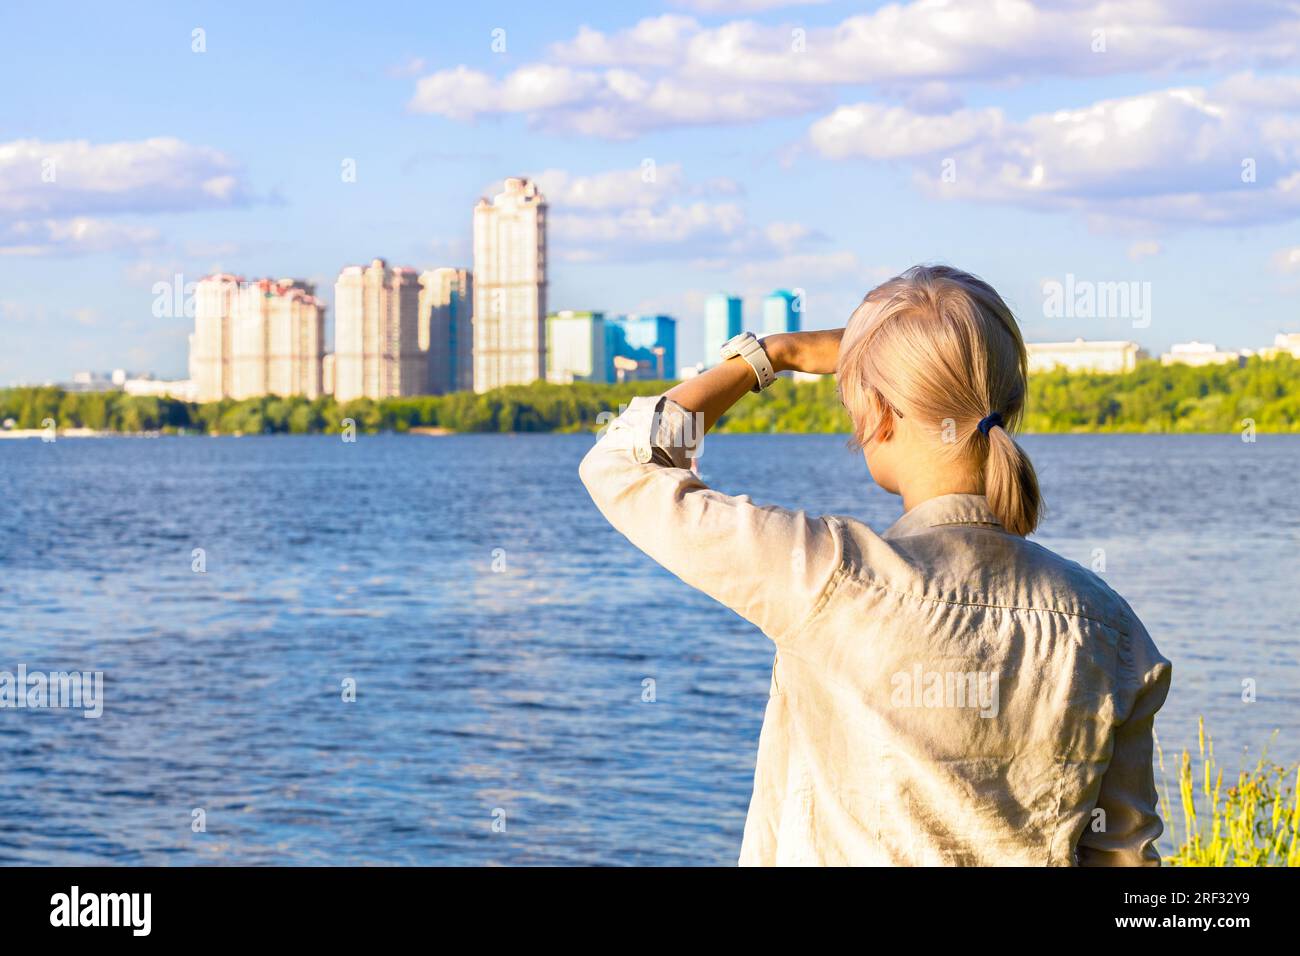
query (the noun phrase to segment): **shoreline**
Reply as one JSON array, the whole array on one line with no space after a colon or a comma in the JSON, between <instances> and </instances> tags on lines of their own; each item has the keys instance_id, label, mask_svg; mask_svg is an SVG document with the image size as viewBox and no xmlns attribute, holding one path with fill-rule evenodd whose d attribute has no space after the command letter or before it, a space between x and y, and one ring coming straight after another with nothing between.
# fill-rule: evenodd
<instances>
[{"instance_id":1,"label":"shoreline","mask_svg":"<svg viewBox=\"0 0 1300 956\"><path fill-rule=\"evenodd\" d=\"M365 432L409 432L426 436L474 433L590 432L637 397L664 393L674 383L637 380L618 384L594 383L509 385L487 391L338 401L332 396L265 396L198 403L151 396L132 396L114 392L69 392L56 387L14 387L0 390L0 424L41 434L34 426L54 424L114 433L188 432L233 434ZM1110 375L1059 372L1031 375L1020 434L1213 434L1300 433L1300 362L1287 354L1266 361L1255 357L1242 368L1168 366L1146 361L1130 373ZM783 382L728 412L719 433L843 434L850 426L832 376L808 382Z\"/></svg>"}]
</instances>

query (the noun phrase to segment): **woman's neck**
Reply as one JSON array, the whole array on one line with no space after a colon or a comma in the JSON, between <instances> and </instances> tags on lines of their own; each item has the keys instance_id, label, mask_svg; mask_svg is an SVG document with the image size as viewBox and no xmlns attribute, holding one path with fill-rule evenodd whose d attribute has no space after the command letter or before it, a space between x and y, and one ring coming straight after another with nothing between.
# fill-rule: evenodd
<instances>
[{"instance_id":1,"label":"woman's neck","mask_svg":"<svg viewBox=\"0 0 1300 956\"><path fill-rule=\"evenodd\" d=\"M983 495L985 491L982 477L963 471L930 472L910 476L907 481L900 482L899 490L903 500L904 511L907 512L930 499L950 494L962 494Z\"/></svg>"}]
</instances>

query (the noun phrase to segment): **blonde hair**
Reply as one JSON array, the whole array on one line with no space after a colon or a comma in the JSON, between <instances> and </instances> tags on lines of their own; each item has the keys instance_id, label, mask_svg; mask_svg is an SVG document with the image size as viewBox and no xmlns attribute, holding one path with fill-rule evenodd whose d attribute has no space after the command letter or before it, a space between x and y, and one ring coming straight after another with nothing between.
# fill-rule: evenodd
<instances>
[{"instance_id":1,"label":"blonde hair","mask_svg":"<svg viewBox=\"0 0 1300 956\"><path fill-rule=\"evenodd\" d=\"M1027 355L1015 318L998 293L983 280L951 267L917 265L870 291L850 319L841 342L837 372L841 397L852 418L855 440L861 447L893 430L891 411L920 425L923 433L933 433L937 452L971 464L974 478L982 475L987 501L1006 531L1027 536L1037 526L1042 502L1032 462L1010 435L1020 422L1026 397ZM987 435L978 426L994 412L1002 424L986 423Z\"/></svg>"}]
</instances>

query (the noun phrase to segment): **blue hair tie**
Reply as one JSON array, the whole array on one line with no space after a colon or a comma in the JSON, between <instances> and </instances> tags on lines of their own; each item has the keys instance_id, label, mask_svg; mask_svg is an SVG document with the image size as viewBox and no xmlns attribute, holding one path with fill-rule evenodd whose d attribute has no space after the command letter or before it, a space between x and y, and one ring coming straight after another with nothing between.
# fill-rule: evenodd
<instances>
[{"instance_id":1,"label":"blue hair tie","mask_svg":"<svg viewBox=\"0 0 1300 956\"><path fill-rule=\"evenodd\" d=\"M980 421L977 426L979 431L987 437L991 428L996 427L1001 427L1003 424L1002 416L998 412L994 411Z\"/></svg>"}]
</instances>

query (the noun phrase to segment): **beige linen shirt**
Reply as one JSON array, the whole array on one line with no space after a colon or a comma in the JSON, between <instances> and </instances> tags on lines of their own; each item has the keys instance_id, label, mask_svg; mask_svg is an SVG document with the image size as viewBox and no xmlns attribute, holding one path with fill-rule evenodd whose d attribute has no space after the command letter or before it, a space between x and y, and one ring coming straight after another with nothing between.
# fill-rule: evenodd
<instances>
[{"instance_id":1,"label":"beige linen shirt","mask_svg":"<svg viewBox=\"0 0 1300 956\"><path fill-rule=\"evenodd\" d=\"M741 865L1159 865L1155 842L1162 830L1152 769L1153 718L1169 690L1171 668L1128 605L1094 574L1021 537L1004 532L981 495L947 495L925 501L881 535L851 517L809 515L711 491L688 467L694 417L666 398L639 398L612 423L581 464L580 476L603 515L635 545L687 583L727 605L763 631L777 646L740 859Z\"/></svg>"}]
</instances>

